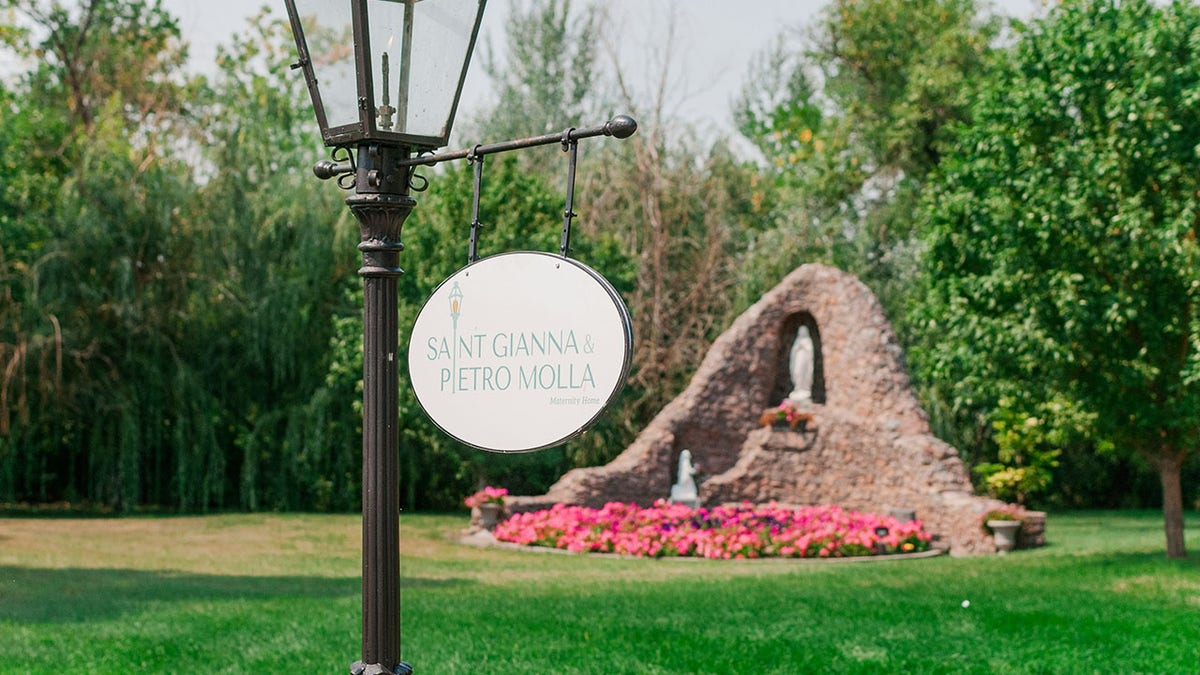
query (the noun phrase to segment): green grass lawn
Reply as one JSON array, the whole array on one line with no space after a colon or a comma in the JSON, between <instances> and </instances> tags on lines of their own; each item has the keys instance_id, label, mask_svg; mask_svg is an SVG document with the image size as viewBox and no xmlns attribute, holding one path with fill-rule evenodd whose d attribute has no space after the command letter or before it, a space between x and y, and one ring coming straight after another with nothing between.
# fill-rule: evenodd
<instances>
[{"instance_id":1,"label":"green grass lawn","mask_svg":"<svg viewBox=\"0 0 1200 675\"><path fill-rule=\"evenodd\" d=\"M1200 523L1189 513L1187 562L1165 560L1160 513L1088 512L1050 515L1047 548L1001 556L831 564L778 561L641 560L467 548L453 542L466 516L405 515L402 524L403 654L420 675L463 673L748 673L868 672L873 673L1200 673ZM207 517L100 519L0 519L0 673L347 673L359 650L360 536L357 516L224 515Z\"/></svg>"}]
</instances>

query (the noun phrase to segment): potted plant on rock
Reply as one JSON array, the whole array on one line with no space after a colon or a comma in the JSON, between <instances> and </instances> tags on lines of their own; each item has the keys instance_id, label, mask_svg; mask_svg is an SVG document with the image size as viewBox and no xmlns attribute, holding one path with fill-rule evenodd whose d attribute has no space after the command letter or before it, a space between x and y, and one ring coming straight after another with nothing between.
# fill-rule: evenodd
<instances>
[{"instance_id":1,"label":"potted plant on rock","mask_svg":"<svg viewBox=\"0 0 1200 675\"><path fill-rule=\"evenodd\" d=\"M488 486L465 498L464 503L468 506L479 511L481 528L489 531L496 526L505 507L505 498L508 494L507 489Z\"/></svg>"},{"instance_id":2,"label":"potted plant on rock","mask_svg":"<svg viewBox=\"0 0 1200 675\"><path fill-rule=\"evenodd\" d=\"M1014 506L1005 507L988 511L981 520L983 530L993 536L993 540L998 553L1003 554L1015 548L1017 543L1017 537L1023 523L1019 508Z\"/></svg>"}]
</instances>

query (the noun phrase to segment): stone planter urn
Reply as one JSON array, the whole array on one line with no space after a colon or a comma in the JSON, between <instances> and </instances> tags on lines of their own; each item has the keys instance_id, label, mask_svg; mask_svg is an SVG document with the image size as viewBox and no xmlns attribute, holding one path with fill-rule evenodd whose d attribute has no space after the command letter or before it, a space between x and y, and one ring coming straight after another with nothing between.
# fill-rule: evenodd
<instances>
[{"instance_id":1,"label":"stone planter urn","mask_svg":"<svg viewBox=\"0 0 1200 675\"><path fill-rule=\"evenodd\" d=\"M480 525L482 529L490 531L496 527L501 509L501 505L496 503L483 503L477 507L480 512Z\"/></svg>"},{"instance_id":2,"label":"stone planter urn","mask_svg":"<svg viewBox=\"0 0 1200 675\"><path fill-rule=\"evenodd\" d=\"M1015 520L988 520L986 523L993 533L993 540L998 553L1003 554L1015 548L1017 541L1017 535L1021 527L1021 521Z\"/></svg>"}]
</instances>

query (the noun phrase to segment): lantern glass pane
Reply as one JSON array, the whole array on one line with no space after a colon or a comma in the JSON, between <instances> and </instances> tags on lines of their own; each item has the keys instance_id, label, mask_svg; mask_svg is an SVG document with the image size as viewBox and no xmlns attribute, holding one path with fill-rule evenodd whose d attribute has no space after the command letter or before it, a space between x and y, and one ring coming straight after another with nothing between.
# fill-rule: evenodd
<instances>
[{"instance_id":1,"label":"lantern glass pane","mask_svg":"<svg viewBox=\"0 0 1200 675\"><path fill-rule=\"evenodd\" d=\"M377 113L376 124L380 130L417 136L446 139L462 83L461 79L471 49L481 0L371 0L368 5L370 33L372 90Z\"/></svg>"},{"instance_id":2,"label":"lantern glass pane","mask_svg":"<svg viewBox=\"0 0 1200 675\"><path fill-rule=\"evenodd\" d=\"M327 128L335 128L359 123L358 99L351 6L347 0L296 0L295 5L299 15L325 115L324 123Z\"/></svg>"}]
</instances>

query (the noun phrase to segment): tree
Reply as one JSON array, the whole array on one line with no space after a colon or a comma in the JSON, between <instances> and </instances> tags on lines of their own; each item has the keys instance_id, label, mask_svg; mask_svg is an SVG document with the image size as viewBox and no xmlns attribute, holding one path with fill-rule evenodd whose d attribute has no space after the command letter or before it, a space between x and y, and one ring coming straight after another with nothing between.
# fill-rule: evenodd
<instances>
[{"instance_id":1,"label":"tree","mask_svg":"<svg viewBox=\"0 0 1200 675\"><path fill-rule=\"evenodd\" d=\"M858 161L871 176L889 172L919 180L937 165L946 143L952 139L950 125L965 118L971 79L979 73L997 30L996 20L983 14L976 0L920 0L899 4L882 0L837 0L825 9L811 37L809 57L822 76L824 93L849 127L841 132L853 135Z\"/></svg>"},{"instance_id":2,"label":"tree","mask_svg":"<svg viewBox=\"0 0 1200 675\"><path fill-rule=\"evenodd\" d=\"M0 40L38 60L42 64L32 82L42 95L56 97L73 122L89 132L103 108L117 98L121 113L136 127L170 120L159 115L165 110L178 109L182 103L180 79L176 76L187 55L181 44L178 21L164 10L158 2L118 0L91 0L66 6L56 0L0 0L0 9L17 10L46 36L32 50L29 39L33 33L19 25L0 31Z\"/></svg>"},{"instance_id":3,"label":"tree","mask_svg":"<svg viewBox=\"0 0 1200 675\"><path fill-rule=\"evenodd\" d=\"M531 0L530 4L512 3L506 26L506 55L500 59L494 54L489 42L481 54L484 71L497 84L498 100L490 112L474 120L475 131L500 139L508 139L553 132L582 123L592 123L586 118L593 114L593 87L594 41L590 38L596 27L595 9L589 5L577 16L573 13L571 0Z\"/></svg>"},{"instance_id":4,"label":"tree","mask_svg":"<svg viewBox=\"0 0 1200 675\"><path fill-rule=\"evenodd\" d=\"M251 18L245 31L219 50L215 74L193 102L197 143L208 177L190 214L185 239L204 255L196 257L196 305L189 314L189 338L181 348L219 399L220 439L232 492L241 508L348 510L358 507L361 482L356 381L361 377L361 366L347 388L329 385L331 355L342 353L336 330L339 319L361 312L350 289L362 287L355 273L360 262L356 254L357 230L336 189L319 189L308 167L324 153L309 106L304 81L289 66L294 60L292 35L286 22L264 10Z\"/></svg>"},{"instance_id":5,"label":"tree","mask_svg":"<svg viewBox=\"0 0 1200 675\"><path fill-rule=\"evenodd\" d=\"M151 3L95 0L68 8L59 3L5 2L37 27L38 42L23 41L23 31L4 31L4 38L21 53L39 56L35 69L20 79L10 103L3 110L7 155L23 161L5 164L0 271L9 303L0 333L0 351L7 355L4 380L5 418L15 409L17 423L5 428L6 462L13 468L0 482L0 497L42 499L89 499L118 508L133 508L149 491L166 490L174 476L139 476L139 468L152 463L143 450L188 430L166 411L176 404L207 420L210 400L185 368L174 368L180 315L187 304L188 262L171 231L191 191L187 167L170 157L172 123L178 120L185 80L175 71L182 59L176 23ZM199 499L220 499L222 464L202 426L188 437Z\"/></svg>"},{"instance_id":6,"label":"tree","mask_svg":"<svg viewBox=\"0 0 1200 675\"><path fill-rule=\"evenodd\" d=\"M925 380L940 383L955 410L993 420L1013 419L1013 410L1060 427L1079 426L1080 414L1091 416L1083 430L1099 443L1140 454L1158 470L1162 487L1167 556L1184 557L1181 465L1200 445L1200 183L1195 168L1200 132L1200 9L1182 1L1161 7L1146 0L1065 2L1025 29L1013 49L997 62L970 108L971 120L926 191L922 214L927 243L922 265L929 285L913 316L925 339L913 359ZM1067 403L1072 414L1044 416L1036 413L1054 402Z\"/></svg>"},{"instance_id":7,"label":"tree","mask_svg":"<svg viewBox=\"0 0 1200 675\"><path fill-rule=\"evenodd\" d=\"M761 153L764 164L750 182L751 212L757 225L748 232L748 246L741 256L737 307L741 309L749 306L787 274L805 262L832 261L841 238L836 232L837 224L814 216L820 209L813 188L821 178L818 156L830 151L826 145L831 139L825 128L833 121L822 112L822 95L806 71L810 66L798 51L791 49L782 33L769 48L756 57L733 113L739 133Z\"/></svg>"},{"instance_id":8,"label":"tree","mask_svg":"<svg viewBox=\"0 0 1200 675\"><path fill-rule=\"evenodd\" d=\"M68 501L124 510L147 504L188 511L230 507L348 509L357 504L357 419L350 397L338 400L325 388L337 311L354 311L344 287L354 282L354 239L334 246L336 213L344 212L336 195L313 189L309 167L320 145L312 119L296 101L306 99L303 84L290 69L292 39L285 23L260 14L248 36L224 51L212 86L176 71L182 51L174 21L154 2L95 0L86 3L12 2L47 38L31 47L18 38L9 43L46 54L0 101L0 369L0 501Z\"/></svg>"},{"instance_id":9,"label":"tree","mask_svg":"<svg viewBox=\"0 0 1200 675\"><path fill-rule=\"evenodd\" d=\"M795 263L818 258L860 275L896 317L914 273L911 236L917 198L924 178L939 162L954 124L966 120L972 81L977 77L997 31L997 21L983 12L976 0L922 0L900 3L883 0L836 0L825 7L799 45L781 38L756 61L734 113L740 132L766 156L766 175L781 189L775 216Z\"/></svg>"}]
</instances>

